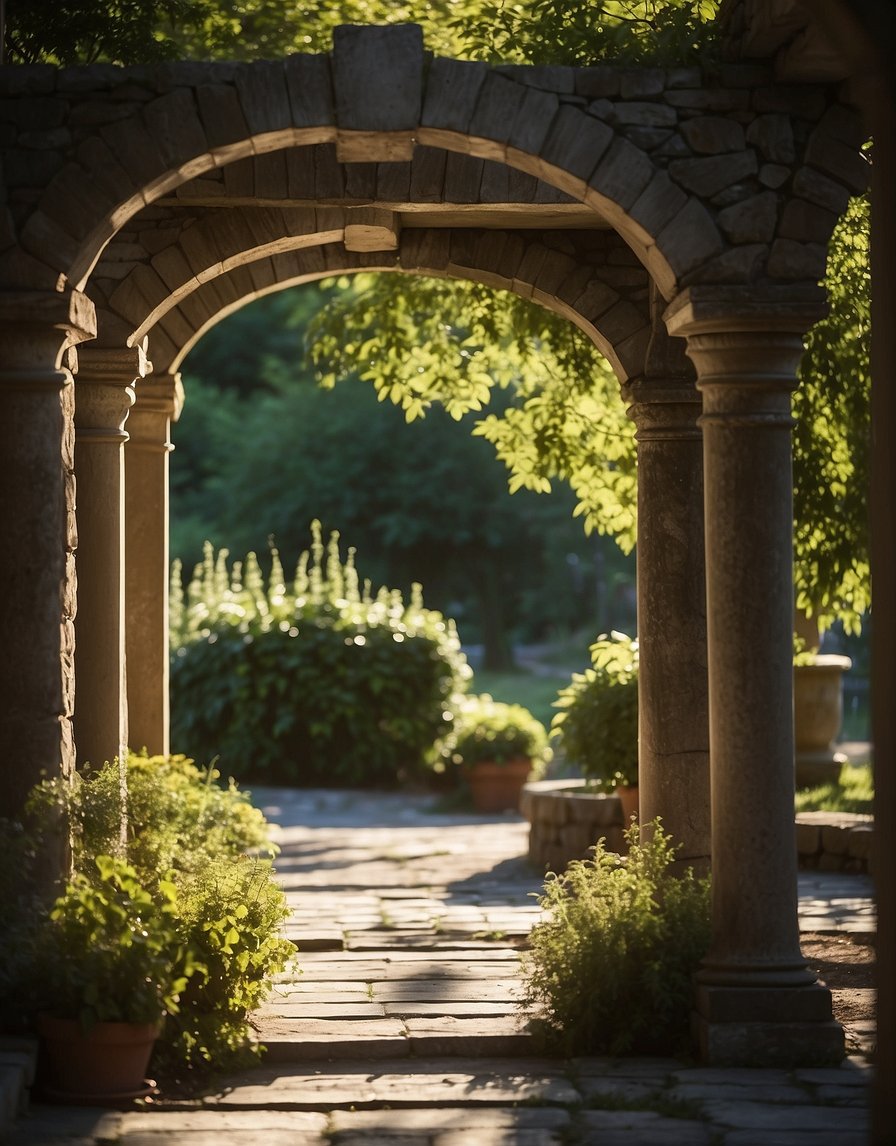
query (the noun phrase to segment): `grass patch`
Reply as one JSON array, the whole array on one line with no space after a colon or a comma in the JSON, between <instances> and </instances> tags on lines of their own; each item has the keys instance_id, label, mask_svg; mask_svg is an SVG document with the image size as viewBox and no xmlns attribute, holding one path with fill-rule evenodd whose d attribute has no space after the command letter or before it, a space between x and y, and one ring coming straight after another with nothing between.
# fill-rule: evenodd
<instances>
[{"instance_id":1,"label":"grass patch","mask_svg":"<svg viewBox=\"0 0 896 1146\"><path fill-rule=\"evenodd\" d=\"M498 672L477 669L470 687L471 692L488 693L497 701L510 704L519 704L527 709L548 728L557 710L553 706L559 689L569 684L569 677L560 673L549 675L538 675L525 670Z\"/></svg>"},{"instance_id":2,"label":"grass patch","mask_svg":"<svg viewBox=\"0 0 896 1146\"><path fill-rule=\"evenodd\" d=\"M841 771L839 782L798 790L796 794L795 805L796 812L822 811L872 814L873 807L873 778L870 764L854 765L845 763Z\"/></svg>"}]
</instances>

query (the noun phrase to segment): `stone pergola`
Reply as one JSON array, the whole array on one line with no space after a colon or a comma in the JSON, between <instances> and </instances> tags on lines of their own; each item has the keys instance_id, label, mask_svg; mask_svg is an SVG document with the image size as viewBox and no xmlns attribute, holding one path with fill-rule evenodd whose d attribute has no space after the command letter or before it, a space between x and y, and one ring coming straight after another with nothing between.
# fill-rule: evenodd
<instances>
[{"instance_id":1,"label":"stone pergola","mask_svg":"<svg viewBox=\"0 0 896 1146\"><path fill-rule=\"evenodd\" d=\"M829 994L807 967L799 949L793 826L791 397L804 334L825 309L819 286L831 232L850 195L866 187L862 121L836 74L818 73L780 80L771 59L734 62L715 69L489 66L428 57L418 27L338 28L331 53L246 64L183 63L150 67L0 68L5 207L0 218L0 424L3 483L5 647L0 679L0 752L7 766L0 811L14 814L39 776L71 773L78 761L112 759L129 744L167 752L167 471L170 427L183 400L178 369L189 349L215 322L261 294L338 272L364 269L461 277L517 292L568 317L593 338L615 368L634 423L639 463L638 584L642 819L660 814L689 861L713 870L713 941L699 978L696 1007L701 1052L710 1062L824 1062L843 1049Z\"/></svg>"}]
</instances>

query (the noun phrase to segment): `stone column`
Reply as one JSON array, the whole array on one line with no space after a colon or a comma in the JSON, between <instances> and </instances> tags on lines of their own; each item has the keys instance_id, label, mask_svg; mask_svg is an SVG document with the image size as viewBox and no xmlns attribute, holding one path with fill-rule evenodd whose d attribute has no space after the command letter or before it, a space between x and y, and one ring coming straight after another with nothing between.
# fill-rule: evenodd
<instances>
[{"instance_id":1,"label":"stone column","mask_svg":"<svg viewBox=\"0 0 896 1146\"><path fill-rule=\"evenodd\" d=\"M3 772L0 784L0 816L19 816L28 790L44 776L72 775L74 768L74 745L71 722L74 700L75 528L74 515L72 346L96 333L93 306L80 292L0 292L0 523L3 537L0 623L4 646L0 658L0 756ZM49 863L59 875L62 852Z\"/></svg>"},{"instance_id":2,"label":"stone column","mask_svg":"<svg viewBox=\"0 0 896 1146\"><path fill-rule=\"evenodd\" d=\"M98 765L126 755L128 738L125 662L124 473L123 447L128 437L124 427L134 396L133 382L145 370L145 358L140 350L111 350L96 348L82 354L76 383L75 422L75 468L77 481L79 609L76 623L78 695L74 722L79 763Z\"/></svg>"},{"instance_id":3,"label":"stone column","mask_svg":"<svg viewBox=\"0 0 896 1146\"><path fill-rule=\"evenodd\" d=\"M757 299L733 314L713 311L722 292L680 296L666 314L670 333L686 335L703 400L708 658L712 803L712 945L698 977L696 1027L702 1056L713 1063L763 1064L829 1062L843 1053L843 1032L831 1017L831 992L817 984L800 951L797 912L797 862L794 829L794 753L792 680L792 552L791 397L804 334L816 313L788 313L784 305Z\"/></svg>"},{"instance_id":4,"label":"stone column","mask_svg":"<svg viewBox=\"0 0 896 1146\"><path fill-rule=\"evenodd\" d=\"M637 564L639 665L639 785L640 821L646 825L658 815L680 849L676 865L706 873L710 859L710 810L703 529L703 474L702 441L697 419L701 409L700 396L685 370L676 376L670 369L665 377L647 377L630 381L622 391L635 425L638 448L638 507Z\"/></svg>"},{"instance_id":5,"label":"stone column","mask_svg":"<svg viewBox=\"0 0 896 1146\"><path fill-rule=\"evenodd\" d=\"M173 449L169 439L171 422L178 419L184 398L179 374L151 374L138 383L135 403L128 420L130 439L125 449L126 483L126 546L128 567L127 616L128 704L131 746L136 749L146 748L152 755L169 753L169 654L168 631L169 567L169 453Z\"/></svg>"}]
</instances>

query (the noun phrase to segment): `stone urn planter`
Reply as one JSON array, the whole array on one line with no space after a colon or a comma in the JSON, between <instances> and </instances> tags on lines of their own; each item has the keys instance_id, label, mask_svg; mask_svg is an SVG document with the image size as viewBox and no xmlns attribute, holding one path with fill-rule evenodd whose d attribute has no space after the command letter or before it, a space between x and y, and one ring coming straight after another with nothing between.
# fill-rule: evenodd
<instances>
[{"instance_id":1,"label":"stone urn planter","mask_svg":"<svg viewBox=\"0 0 896 1146\"><path fill-rule=\"evenodd\" d=\"M837 781L846 757L835 750L835 742L841 728L843 712L842 693L842 674L851 667L851 659L841 655L823 654L804 664L795 664L794 669L795 776L797 787L814 786Z\"/></svg>"}]
</instances>

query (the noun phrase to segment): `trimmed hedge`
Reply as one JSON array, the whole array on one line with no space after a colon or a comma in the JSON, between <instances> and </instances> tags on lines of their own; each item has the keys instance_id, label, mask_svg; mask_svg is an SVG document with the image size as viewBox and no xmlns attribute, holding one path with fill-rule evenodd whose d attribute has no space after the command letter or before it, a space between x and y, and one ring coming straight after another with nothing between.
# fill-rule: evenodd
<instances>
[{"instance_id":1,"label":"trimmed hedge","mask_svg":"<svg viewBox=\"0 0 896 1146\"><path fill-rule=\"evenodd\" d=\"M254 554L229 568L227 551L206 548L205 562L196 570L185 601L176 568L172 594L172 738L187 754L206 759L220 757L225 772L270 782L310 785L390 785L425 773L437 760L436 742L451 729L455 702L471 675L452 622L425 608L417 585L407 605L398 591L382 589L374 596L368 584L360 585L351 549L343 564L335 532L325 548L318 523L313 524L311 549L301 556L293 583L287 587L276 549L270 577L266 584Z\"/></svg>"}]
</instances>

